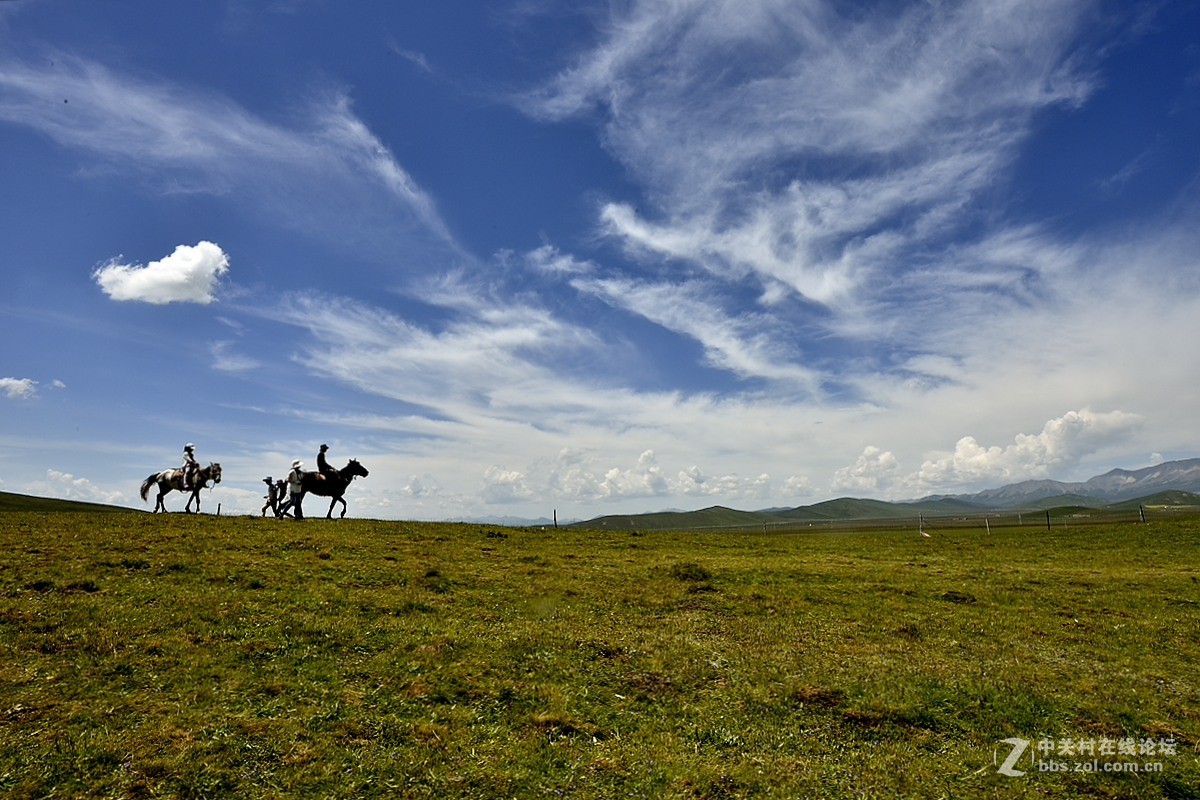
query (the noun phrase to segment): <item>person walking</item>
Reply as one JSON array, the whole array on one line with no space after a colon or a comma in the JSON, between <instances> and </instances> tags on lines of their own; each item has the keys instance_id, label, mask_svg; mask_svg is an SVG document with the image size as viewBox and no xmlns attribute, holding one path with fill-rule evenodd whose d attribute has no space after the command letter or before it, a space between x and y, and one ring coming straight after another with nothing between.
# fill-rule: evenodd
<instances>
[{"instance_id":1,"label":"person walking","mask_svg":"<svg viewBox=\"0 0 1200 800\"><path fill-rule=\"evenodd\" d=\"M279 516L283 518L290 509L295 520L304 520L301 504L303 491L302 484L303 474L303 462L295 459L292 463L292 469L288 476L289 500L281 507Z\"/></svg>"},{"instance_id":2,"label":"person walking","mask_svg":"<svg viewBox=\"0 0 1200 800\"><path fill-rule=\"evenodd\" d=\"M263 498L267 501L262 508L261 513L264 518L268 507L277 518L280 512L279 510L282 499L283 488L286 484L281 480L277 482L270 475L262 480L267 485L268 495Z\"/></svg>"}]
</instances>

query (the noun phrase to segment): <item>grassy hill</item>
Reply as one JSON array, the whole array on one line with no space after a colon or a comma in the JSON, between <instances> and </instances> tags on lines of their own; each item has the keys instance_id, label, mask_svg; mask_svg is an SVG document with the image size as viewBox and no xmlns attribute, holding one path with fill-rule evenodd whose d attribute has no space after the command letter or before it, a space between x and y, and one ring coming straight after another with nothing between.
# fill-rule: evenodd
<instances>
[{"instance_id":1,"label":"grassy hill","mask_svg":"<svg viewBox=\"0 0 1200 800\"><path fill-rule=\"evenodd\" d=\"M30 511L64 513L143 513L138 510L120 506L33 496L0 491L0 512Z\"/></svg>"},{"instance_id":2,"label":"grassy hill","mask_svg":"<svg viewBox=\"0 0 1200 800\"><path fill-rule=\"evenodd\" d=\"M702 510L686 512L664 512L630 515L612 515L570 525L575 528L618 530L663 530L719 528L729 528L756 525L778 521L778 517L769 513L740 511L719 506L714 506Z\"/></svg>"},{"instance_id":3,"label":"grassy hill","mask_svg":"<svg viewBox=\"0 0 1200 800\"><path fill-rule=\"evenodd\" d=\"M912 519L922 515L930 516L969 513L980 514L984 509L976 505L948 498L908 503L895 503L870 499L841 498L794 509L779 514L779 518L804 521L833 520L867 520Z\"/></svg>"},{"instance_id":4,"label":"grassy hill","mask_svg":"<svg viewBox=\"0 0 1200 800\"><path fill-rule=\"evenodd\" d=\"M1177 491L1169 491L1125 502L1109 504L1097 499L1075 495L1062 495L1037 500L1020 509L1005 507L996 509L953 498L944 498L910 502L894 502L846 497L794 508L757 511L743 511L717 506L695 511L680 511L608 516L573 524L565 527L649 531L662 530L779 529L828 523L843 526L858 523L880 523L914 521L921 517L930 520L954 518L976 520L981 527L983 517L1016 519L1021 515L1050 512L1054 516L1109 518L1114 521L1121 517L1135 518L1141 508L1184 512L1194 510L1200 513L1200 495Z\"/></svg>"},{"instance_id":5,"label":"grassy hill","mask_svg":"<svg viewBox=\"0 0 1200 800\"><path fill-rule=\"evenodd\" d=\"M1200 510L1200 495L1185 491L1171 490L1130 501L1114 504L1109 508L1120 509L1136 509L1140 507L1154 509L1174 509L1181 510L1196 509Z\"/></svg>"},{"instance_id":6,"label":"grassy hill","mask_svg":"<svg viewBox=\"0 0 1200 800\"><path fill-rule=\"evenodd\" d=\"M787 534L506 529L483 526L355 520L294 522L181 514L57 514L12 512L0 524L0 795L7 797L244 797L476 798L480 797L845 798L1195 798L1199 784L1200 620L1193 597L1200 568L1200 518L1189 516L1143 525L1098 525L1046 533L1007 529L985 534L953 531L930 538L894 531ZM1013 736L1036 742L1153 742L1155 756L1092 755L1109 769L1071 770L1072 759L1029 746L1012 778L998 772ZM1111 770L1145 762L1162 767L1143 775Z\"/></svg>"}]
</instances>

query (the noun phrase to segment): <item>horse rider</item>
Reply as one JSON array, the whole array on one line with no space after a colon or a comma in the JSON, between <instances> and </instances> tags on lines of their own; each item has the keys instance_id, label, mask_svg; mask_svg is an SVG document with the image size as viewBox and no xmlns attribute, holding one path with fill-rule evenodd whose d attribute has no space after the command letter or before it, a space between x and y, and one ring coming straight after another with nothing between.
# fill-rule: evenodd
<instances>
[{"instance_id":1,"label":"horse rider","mask_svg":"<svg viewBox=\"0 0 1200 800\"><path fill-rule=\"evenodd\" d=\"M319 450L316 461L319 473L328 479L335 480L340 478L340 474L328 464L325 454L329 448L327 444L321 444Z\"/></svg>"},{"instance_id":2,"label":"horse rider","mask_svg":"<svg viewBox=\"0 0 1200 800\"><path fill-rule=\"evenodd\" d=\"M182 467L183 477L182 483L185 490L190 490L194 481L195 472L199 469L199 464L195 456L194 451L195 445L189 442L184 446Z\"/></svg>"},{"instance_id":3,"label":"horse rider","mask_svg":"<svg viewBox=\"0 0 1200 800\"><path fill-rule=\"evenodd\" d=\"M295 459L292 463L292 469L288 476L289 500L279 509L279 516L283 517L289 509L293 510L293 517L298 520L304 519L301 504L301 500L303 492L302 482L303 476L303 462Z\"/></svg>"}]
</instances>

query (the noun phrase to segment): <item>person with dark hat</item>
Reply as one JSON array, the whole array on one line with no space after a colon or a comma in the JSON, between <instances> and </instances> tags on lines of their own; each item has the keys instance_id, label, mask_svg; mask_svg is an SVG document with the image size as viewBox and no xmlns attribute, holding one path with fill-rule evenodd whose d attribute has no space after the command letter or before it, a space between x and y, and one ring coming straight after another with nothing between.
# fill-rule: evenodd
<instances>
[{"instance_id":1,"label":"person with dark hat","mask_svg":"<svg viewBox=\"0 0 1200 800\"><path fill-rule=\"evenodd\" d=\"M337 479L340 477L336 470L329 465L326 459L326 453L329 448L327 444L321 444L319 450L316 461L319 473L325 477L331 479Z\"/></svg>"}]
</instances>

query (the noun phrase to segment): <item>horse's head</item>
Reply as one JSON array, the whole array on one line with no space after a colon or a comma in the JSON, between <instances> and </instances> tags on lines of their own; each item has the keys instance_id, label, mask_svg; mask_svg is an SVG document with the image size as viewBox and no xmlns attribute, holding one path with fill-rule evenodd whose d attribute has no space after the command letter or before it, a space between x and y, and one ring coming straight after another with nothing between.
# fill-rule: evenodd
<instances>
[{"instance_id":1,"label":"horse's head","mask_svg":"<svg viewBox=\"0 0 1200 800\"><path fill-rule=\"evenodd\" d=\"M220 463L210 463L209 469L210 473L210 476L215 484L219 484L221 480L222 469Z\"/></svg>"},{"instance_id":2,"label":"horse's head","mask_svg":"<svg viewBox=\"0 0 1200 800\"><path fill-rule=\"evenodd\" d=\"M364 467L355 459L351 459L347 466L349 476L354 477L367 477L369 474L368 470Z\"/></svg>"}]
</instances>

